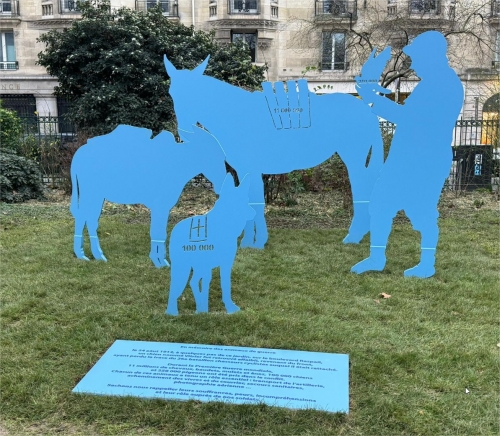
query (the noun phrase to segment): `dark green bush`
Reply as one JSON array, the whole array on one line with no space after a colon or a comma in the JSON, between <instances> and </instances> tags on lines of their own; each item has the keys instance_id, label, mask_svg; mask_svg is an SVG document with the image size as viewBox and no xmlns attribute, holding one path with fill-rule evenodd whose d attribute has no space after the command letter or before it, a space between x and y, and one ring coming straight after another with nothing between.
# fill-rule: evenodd
<instances>
[{"instance_id":1,"label":"dark green bush","mask_svg":"<svg viewBox=\"0 0 500 436\"><path fill-rule=\"evenodd\" d=\"M37 164L30 160L17 155L15 151L7 149L0 149L0 201L9 202L22 202L31 199L38 199L43 198L43 186L41 182L41 174Z\"/></svg>"},{"instance_id":2,"label":"dark green bush","mask_svg":"<svg viewBox=\"0 0 500 436\"><path fill-rule=\"evenodd\" d=\"M3 108L0 101L0 147L14 150L18 149L22 131L21 121L15 112L7 109Z\"/></svg>"}]
</instances>

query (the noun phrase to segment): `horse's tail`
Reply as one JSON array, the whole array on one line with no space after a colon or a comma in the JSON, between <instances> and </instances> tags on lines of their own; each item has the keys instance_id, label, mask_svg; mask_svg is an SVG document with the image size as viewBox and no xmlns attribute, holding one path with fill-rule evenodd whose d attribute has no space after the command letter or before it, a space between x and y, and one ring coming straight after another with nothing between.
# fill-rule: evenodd
<instances>
[{"instance_id":1,"label":"horse's tail","mask_svg":"<svg viewBox=\"0 0 500 436\"><path fill-rule=\"evenodd\" d=\"M70 208L70 211L75 219L79 209L79 189L78 185L77 166L78 159L76 153L72 162L70 171L71 175L72 193Z\"/></svg>"}]
</instances>

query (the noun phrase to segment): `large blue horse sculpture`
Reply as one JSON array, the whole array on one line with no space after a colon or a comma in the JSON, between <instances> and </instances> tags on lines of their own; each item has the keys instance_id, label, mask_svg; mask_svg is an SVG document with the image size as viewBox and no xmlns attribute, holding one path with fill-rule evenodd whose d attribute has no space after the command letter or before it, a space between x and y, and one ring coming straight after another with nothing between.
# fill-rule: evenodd
<instances>
[{"instance_id":1,"label":"large blue horse sculpture","mask_svg":"<svg viewBox=\"0 0 500 436\"><path fill-rule=\"evenodd\" d=\"M247 223L241 243L242 247L264 248L268 235L264 214L264 191L262 174L278 174L313 167L323 162L337 152L347 166L354 200L354 217L344 243L358 243L369 230L369 214L368 210L370 193L383 163L383 147L378 119L368 106L353 96L339 93L320 96L307 92L301 99L301 108L273 107L269 103L269 92L250 92L204 75L209 58L193 70L177 70L165 56L165 66L171 81L170 89L181 138L192 131L192 125L199 123L218 139L226 155L227 162L241 175L247 174L250 179L249 201L256 212L255 218ZM274 111L307 111L310 123L307 127L291 128L277 128ZM296 86L295 82L288 82L288 100L292 101Z\"/></svg>"},{"instance_id":2,"label":"large blue horse sculpture","mask_svg":"<svg viewBox=\"0 0 500 436\"><path fill-rule=\"evenodd\" d=\"M151 249L149 257L157 268L169 265L166 259L166 248L167 224L170 211L177 202L186 183L202 172L212 183L217 194L226 177L225 156L217 140L203 129L193 126L192 133L184 135L185 144L177 143L171 133L164 131L151 140L151 130L121 124L109 134L93 138L76 152L71 165L72 197L70 209L75 219L74 252L77 258L88 260L83 251L83 232L86 224L89 233L92 253L95 259L106 261L97 236L98 223L104 200L124 204L143 204L151 210Z\"/></svg>"}]
</instances>

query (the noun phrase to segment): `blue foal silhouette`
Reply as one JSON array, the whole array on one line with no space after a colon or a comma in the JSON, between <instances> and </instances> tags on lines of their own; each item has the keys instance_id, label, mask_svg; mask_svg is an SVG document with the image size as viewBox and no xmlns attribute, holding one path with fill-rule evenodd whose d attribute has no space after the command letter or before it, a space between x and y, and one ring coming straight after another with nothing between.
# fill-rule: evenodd
<instances>
[{"instance_id":1,"label":"blue foal silhouette","mask_svg":"<svg viewBox=\"0 0 500 436\"><path fill-rule=\"evenodd\" d=\"M212 269L219 266L222 292L222 298L228 313L234 313L240 309L233 303L231 296L231 272L237 250L237 239L242 232L246 222L254 217L255 211L249 206L248 197L250 179L246 176L236 189L232 176L228 174L220 191L220 196L212 209L204 215L191 217L178 223L171 232L169 243L169 254L171 262L171 278L170 289L166 313L170 315L178 315L177 301L185 288L192 269L193 273L190 284L196 303L197 313L208 312L208 302L210 282L212 277Z\"/></svg>"},{"instance_id":2,"label":"blue foal silhouette","mask_svg":"<svg viewBox=\"0 0 500 436\"><path fill-rule=\"evenodd\" d=\"M325 161L337 152L346 165L350 178L354 207L354 217L344 243L358 243L369 230L368 202L371 191L383 162L383 148L378 119L362 101L350 95L337 93L320 96L308 92L306 80L287 81L287 93L282 82L273 84L263 82L264 92L250 92L204 75L209 58L193 70L177 70L165 56L165 66L171 81L170 92L173 99L181 137L192 130L192 126L198 122L216 136L225 152L228 163L240 174L247 174L250 179L249 202L256 212L255 218L246 224L241 247L263 248L268 239L268 235L264 212L265 203L262 174L279 174L315 166Z\"/></svg>"},{"instance_id":3,"label":"blue foal silhouette","mask_svg":"<svg viewBox=\"0 0 500 436\"><path fill-rule=\"evenodd\" d=\"M144 204L151 212L151 225L150 229L151 245L150 258L156 267L168 266L165 245L169 212L178 200L185 184L195 176L202 173L212 182L217 194L226 176L225 156L217 140L205 130L193 126L191 134L184 135L185 143L176 143L172 133L164 131L151 140L151 130L121 124L109 134L93 138L76 152L71 165L72 197L70 209L75 219L74 252L77 258L88 260L83 251L83 232L86 224L89 234L92 253L95 259L106 261L97 236L98 223L104 200L124 204Z\"/></svg>"},{"instance_id":4,"label":"blue foal silhouette","mask_svg":"<svg viewBox=\"0 0 500 436\"><path fill-rule=\"evenodd\" d=\"M370 257L352 267L352 271L358 273L373 270L382 271L386 262L385 252L393 218L400 209L404 211L415 229L421 233L421 259L419 265L405 271L404 275L425 278L434 275L435 255L439 231L437 221L439 215L437 205L444 183L449 174L452 158L451 144L454 127L463 103L463 87L456 73L449 67L446 55L447 44L443 35L435 31L430 31L417 36L412 43L402 50L411 57L412 67L421 80L402 106L377 94L378 89L370 83L358 85L358 92L366 103L370 104L373 112L397 125L388 157L381 171L370 198ZM439 95L445 96L438 102L435 97Z\"/></svg>"}]
</instances>

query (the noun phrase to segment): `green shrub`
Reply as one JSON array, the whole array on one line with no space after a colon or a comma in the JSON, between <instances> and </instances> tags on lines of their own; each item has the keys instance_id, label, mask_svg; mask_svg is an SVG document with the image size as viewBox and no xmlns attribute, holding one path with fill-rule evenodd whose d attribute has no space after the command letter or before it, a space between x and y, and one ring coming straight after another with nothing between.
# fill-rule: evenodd
<instances>
[{"instance_id":1,"label":"green shrub","mask_svg":"<svg viewBox=\"0 0 500 436\"><path fill-rule=\"evenodd\" d=\"M37 164L30 160L17 155L15 151L1 148L0 151L0 201L11 202L22 202L31 199L36 199L43 198L43 186L41 182L41 174Z\"/></svg>"},{"instance_id":2,"label":"green shrub","mask_svg":"<svg viewBox=\"0 0 500 436\"><path fill-rule=\"evenodd\" d=\"M0 147L4 149L8 149L17 150L19 146L22 132L22 128L21 121L15 112L4 108L0 105Z\"/></svg>"}]
</instances>

